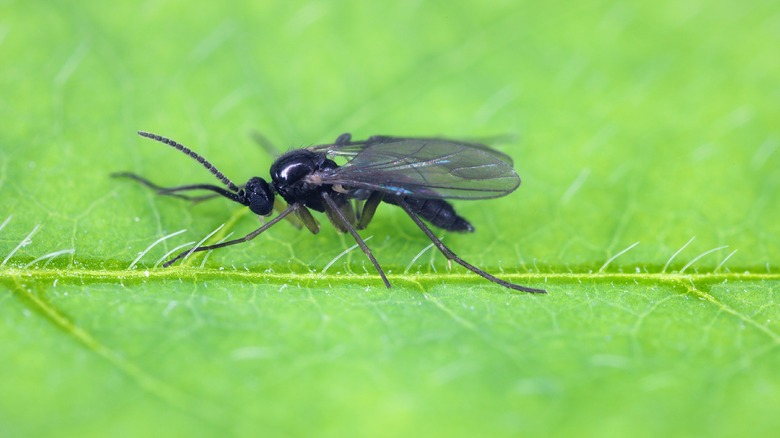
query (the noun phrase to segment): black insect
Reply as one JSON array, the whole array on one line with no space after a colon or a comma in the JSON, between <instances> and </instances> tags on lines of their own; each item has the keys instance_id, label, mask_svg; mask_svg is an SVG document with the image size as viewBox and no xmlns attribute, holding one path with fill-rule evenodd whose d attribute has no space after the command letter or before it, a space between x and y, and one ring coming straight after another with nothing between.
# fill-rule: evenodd
<instances>
[{"instance_id":1,"label":"black insect","mask_svg":"<svg viewBox=\"0 0 780 438\"><path fill-rule=\"evenodd\" d=\"M457 214L447 199L488 199L508 195L520 185L520 178L513 169L511 157L481 144L435 138L414 138L374 136L362 141L353 141L350 134L342 134L332 143L293 150L282 155L270 167L271 183L259 177L250 178L242 187L235 184L201 156L175 141L148 132L138 132L142 136L166 144L197 160L227 187L199 184L165 188L133 173L118 173L113 176L131 178L155 190L160 194L198 201L221 196L245 206L258 216L269 216L275 207L281 212L245 237L212 245L200 246L183 252L165 263L167 267L194 252L211 250L250 241L292 213L313 233L319 232L319 225L309 210L323 212L338 230L350 233L376 269L387 287L392 287L378 262L356 230L366 228L380 203L384 202L401 207L447 259L455 262L490 281L511 289L540 294L547 291L517 285L498 278L464 261L439 240L422 219L437 227L450 231L473 232L474 228L468 221ZM198 190L215 192L204 196L189 196L181 193ZM348 161L340 166L333 159L339 157ZM279 195L288 205L279 202L274 195Z\"/></svg>"}]
</instances>

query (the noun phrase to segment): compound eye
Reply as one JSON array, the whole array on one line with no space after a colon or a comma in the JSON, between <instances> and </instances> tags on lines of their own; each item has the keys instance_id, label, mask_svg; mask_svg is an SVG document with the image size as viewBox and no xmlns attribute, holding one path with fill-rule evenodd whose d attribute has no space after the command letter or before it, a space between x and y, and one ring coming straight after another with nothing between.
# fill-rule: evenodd
<instances>
[{"instance_id":1,"label":"compound eye","mask_svg":"<svg viewBox=\"0 0 780 438\"><path fill-rule=\"evenodd\" d=\"M253 213L263 216L269 215L273 209L274 201L274 195L269 184L263 179L258 177L254 177L247 182L244 189L247 197L248 206Z\"/></svg>"}]
</instances>

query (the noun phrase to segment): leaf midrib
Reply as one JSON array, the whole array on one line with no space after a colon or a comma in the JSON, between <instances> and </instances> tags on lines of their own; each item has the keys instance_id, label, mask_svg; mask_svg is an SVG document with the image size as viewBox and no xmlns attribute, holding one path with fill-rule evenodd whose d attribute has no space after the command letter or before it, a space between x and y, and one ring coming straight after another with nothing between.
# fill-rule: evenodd
<instances>
[{"instance_id":1,"label":"leaf midrib","mask_svg":"<svg viewBox=\"0 0 780 438\"><path fill-rule=\"evenodd\" d=\"M110 280L191 280L209 278L224 280L244 280L254 282L311 282L316 281L352 283L357 282L373 283L381 280L377 274L324 274L315 272L307 273L286 272L282 273L184 267L180 268L117 270L73 269L23 269L8 267L0 270L0 281L22 278L29 280L39 280L58 279L63 281L74 280L82 281L87 280L103 281ZM709 284L733 281L780 281L780 273L731 272L721 273L694 273L690 274L668 273L610 273L588 272L567 272L565 273L499 273L500 278L515 282L542 283L550 282L607 282L618 281L622 283L629 283L633 282L675 284L705 283ZM387 274L388 279L400 283L427 283L444 282L469 283L473 281L484 281L471 273L451 273Z\"/></svg>"}]
</instances>

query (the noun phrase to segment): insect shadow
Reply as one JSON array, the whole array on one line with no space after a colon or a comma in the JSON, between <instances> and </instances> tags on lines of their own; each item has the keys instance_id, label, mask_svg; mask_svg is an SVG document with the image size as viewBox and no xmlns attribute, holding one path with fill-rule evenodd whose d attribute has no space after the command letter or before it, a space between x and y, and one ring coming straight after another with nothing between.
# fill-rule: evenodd
<instances>
[{"instance_id":1,"label":"insect shadow","mask_svg":"<svg viewBox=\"0 0 780 438\"><path fill-rule=\"evenodd\" d=\"M139 130L138 135L166 144L193 158L212 173L225 187L207 184L195 184L172 187L161 187L136 174L127 172L113 173L114 177L129 178L155 190L159 194L194 201L223 197L247 207L258 216L270 216L274 209L280 211L277 215L244 237L212 245L199 246L182 252L162 265L167 267L195 252L211 250L242 243L253 239L292 214L312 233L317 233L321 227L310 211L324 212L330 221L339 231L351 234L378 272L387 288L392 286L372 252L357 231L367 227L381 202L401 207L445 257L490 281L513 290L534 293L547 293L543 290L519 285L500 279L466 262L441 242L422 219L441 229L458 232L473 232L474 228L467 220L460 216L446 199L486 199L504 196L514 191L520 184L520 178L514 170L509 156L481 144L437 138L373 136L365 140L353 141L350 134L342 134L334 142L290 151L281 155L270 167L270 183L259 177L252 177L243 186L238 186L204 158L183 145L167 138ZM213 192L195 197L187 193L196 191ZM346 159L346 164L338 165L333 159ZM277 200L276 195L286 201L287 205Z\"/></svg>"}]
</instances>

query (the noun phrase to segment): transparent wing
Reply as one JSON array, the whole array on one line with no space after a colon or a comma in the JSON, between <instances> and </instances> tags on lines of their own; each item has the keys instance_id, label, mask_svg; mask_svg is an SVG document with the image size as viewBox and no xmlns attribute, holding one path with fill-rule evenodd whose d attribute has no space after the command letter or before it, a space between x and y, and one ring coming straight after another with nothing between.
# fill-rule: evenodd
<instances>
[{"instance_id":1,"label":"transparent wing","mask_svg":"<svg viewBox=\"0 0 780 438\"><path fill-rule=\"evenodd\" d=\"M316 175L318 181L324 184L337 184L347 189L364 189L420 198L482 199L500 197L512 192L520 185L520 179L512 167L512 160L507 156L480 144L433 138L372 137L368 140L340 145L315 146L316 150L337 156L352 157L345 165Z\"/></svg>"},{"instance_id":2,"label":"transparent wing","mask_svg":"<svg viewBox=\"0 0 780 438\"><path fill-rule=\"evenodd\" d=\"M312 146L308 148L313 151L326 153L329 157L354 157L363 150L368 147L383 144L410 141L427 141L455 143L484 151L485 153L490 154L507 163L511 166L513 162L512 158L505 154L489 147L483 144L471 142L433 137L397 137L380 135L376 135L362 141L350 141L343 144L325 144Z\"/></svg>"}]
</instances>

